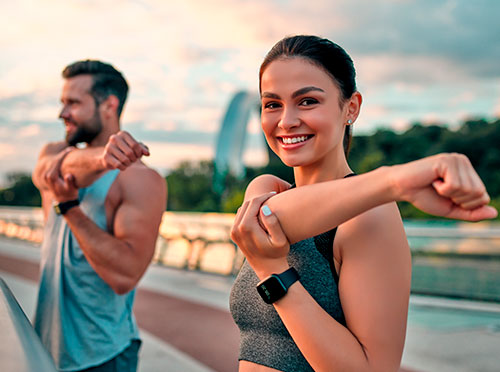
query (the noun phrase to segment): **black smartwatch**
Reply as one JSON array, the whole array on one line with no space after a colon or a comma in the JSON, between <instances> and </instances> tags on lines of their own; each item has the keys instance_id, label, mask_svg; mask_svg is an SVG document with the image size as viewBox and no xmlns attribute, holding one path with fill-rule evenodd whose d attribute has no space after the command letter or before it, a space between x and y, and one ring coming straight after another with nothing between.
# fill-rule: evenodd
<instances>
[{"instance_id":1,"label":"black smartwatch","mask_svg":"<svg viewBox=\"0 0 500 372\"><path fill-rule=\"evenodd\" d=\"M56 214L60 215L64 215L68 210L80 204L80 201L77 199L73 200L71 200L59 203L54 205L54 209Z\"/></svg>"},{"instance_id":2,"label":"black smartwatch","mask_svg":"<svg viewBox=\"0 0 500 372\"><path fill-rule=\"evenodd\" d=\"M256 288L258 292L262 298L266 303L271 304L276 301L283 297L287 292L289 287L298 280L299 280L299 276L295 268L292 267L280 274L273 274L267 278L258 283Z\"/></svg>"}]
</instances>

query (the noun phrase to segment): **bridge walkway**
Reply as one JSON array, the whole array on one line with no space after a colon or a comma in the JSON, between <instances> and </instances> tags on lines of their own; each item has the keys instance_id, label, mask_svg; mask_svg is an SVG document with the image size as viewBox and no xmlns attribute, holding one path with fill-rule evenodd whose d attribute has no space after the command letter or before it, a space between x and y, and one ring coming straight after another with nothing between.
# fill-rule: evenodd
<instances>
[{"instance_id":1,"label":"bridge walkway","mask_svg":"<svg viewBox=\"0 0 500 372\"><path fill-rule=\"evenodd\" d=\"M139 372L170 371L188 372L237 371L238 331L232 320L228 310L229 293L233 278L225 276L169 268L152 265L140 283L134 309L144 343L141 350ZM463 371L497 371L500 346L500 304L440 299L413 295L411 301L406 345L400 372ZM35 304L38 275L39 249L36 245L16 240L0 237L0 275L7 283L28 316L32 316Z\"/></svg>"}]
</instances>

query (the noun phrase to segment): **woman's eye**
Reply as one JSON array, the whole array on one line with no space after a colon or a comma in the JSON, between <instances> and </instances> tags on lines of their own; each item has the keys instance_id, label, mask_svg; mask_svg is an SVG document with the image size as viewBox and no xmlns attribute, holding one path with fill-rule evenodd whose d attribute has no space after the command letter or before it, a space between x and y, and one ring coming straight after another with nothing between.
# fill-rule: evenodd
<instances>
[{"instance_id":1,"label":"woman's eye","mask_svg":"<svg viewBox=\"0 0 500 372\"><path fill-rule=\"evenodd\" d=\"M304 98L300 103L301 106L309 106L315 104L319 103L318 102L316 99L310 98Z\"/></svg>"},{"instance_id":2,"label":"woman's eye","mask_svg":"<svg viewBox=\"0 0 500 372\"><path fill-rule=\"evenodd\" d=\"M274 109L280 107L279 103L275 102L269 102L264 105L264 108L269 109Z\"/></svg>"}]
</instances>

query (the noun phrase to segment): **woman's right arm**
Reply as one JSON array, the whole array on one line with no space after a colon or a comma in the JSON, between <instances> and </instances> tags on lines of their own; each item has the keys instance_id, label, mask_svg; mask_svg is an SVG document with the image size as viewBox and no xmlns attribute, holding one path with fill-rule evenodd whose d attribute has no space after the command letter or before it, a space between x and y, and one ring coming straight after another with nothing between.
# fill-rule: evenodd
<instances>
[{"instance_id":1,"label":"woman's right arm","mask_svg":"<svg viewBox=\"0 0 500 372\"><path fill-rule=\"evenodd\" d=\"M482 182L467 158L459 154L440 154L401 165L382 167L375 170L358 176L294 188L271 197L265 203L277 217L290 243L296 242L322 233L372 208L394 201L408 201L426 213L452 218L473 221L496 217L497 213L494 208L487 206L490 199ZM265 191L254 185L255 193ZM246 198L250 204L250 198Z\"/></svg>"}]
</instances>

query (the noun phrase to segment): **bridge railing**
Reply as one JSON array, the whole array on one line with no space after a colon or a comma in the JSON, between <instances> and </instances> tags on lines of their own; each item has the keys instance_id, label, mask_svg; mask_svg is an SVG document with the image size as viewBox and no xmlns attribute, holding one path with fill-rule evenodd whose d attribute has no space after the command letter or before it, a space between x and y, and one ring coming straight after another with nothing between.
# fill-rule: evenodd
<instances>
[{"instance_id":1,"label":"bridge railing","mask_svg":"<svg viewBox=\"0 0 500 372\"><path fill-rule=\"evenodd\" d=\"M41 371L48 372L57 371L53 361L48 353L43 347L39 338L14 296L4 281L0 277L0 350L1 372L36 372Z\"/></svg>"},{"instance_id":2,"label":"bridge railing","mask_svg":"<svg viewBox=\"0 0 500 372\"><path fill-rule=\"evenodd\" d=\"M43 211L39 208L17 207L0 207L0 235L23 240L30 241L36 243L41 243L43 238Z\"/></svg>"},{"instance_id":3,"label":"bridge railing","mask_svg":"<svg viewBox=\"0 0 500 372\"><path fill-rule=\"evenodd\" d=\"M227 275L236 274L241 266L244 258L243 254L229 238L230 231L235 214L209 213L193 213L165 212L159 230L159 238L154 260L158 264L194 270L199 270L219 273Z\"/></svg>"},{"instance_id":4,"label":"bridge railing","mask_svg":"<svg viewBox=\"0 0 500 372\"><path fill-rule=\"evenodd\" d=\"M158 264L192 270L199 270L229 275L237 273L243 261L243 255L230 239L229 234L235 214L165 212L160 227L154 261ZM500 225L496 223L467 223L455 221L432 222L405 221L405 229L414 256L430 255L471 257L500 257ZM43 217L40 208L22 208L0 207L0 235L26 240L38 243L43 239Z\"/></svg>"}]
</instances>

